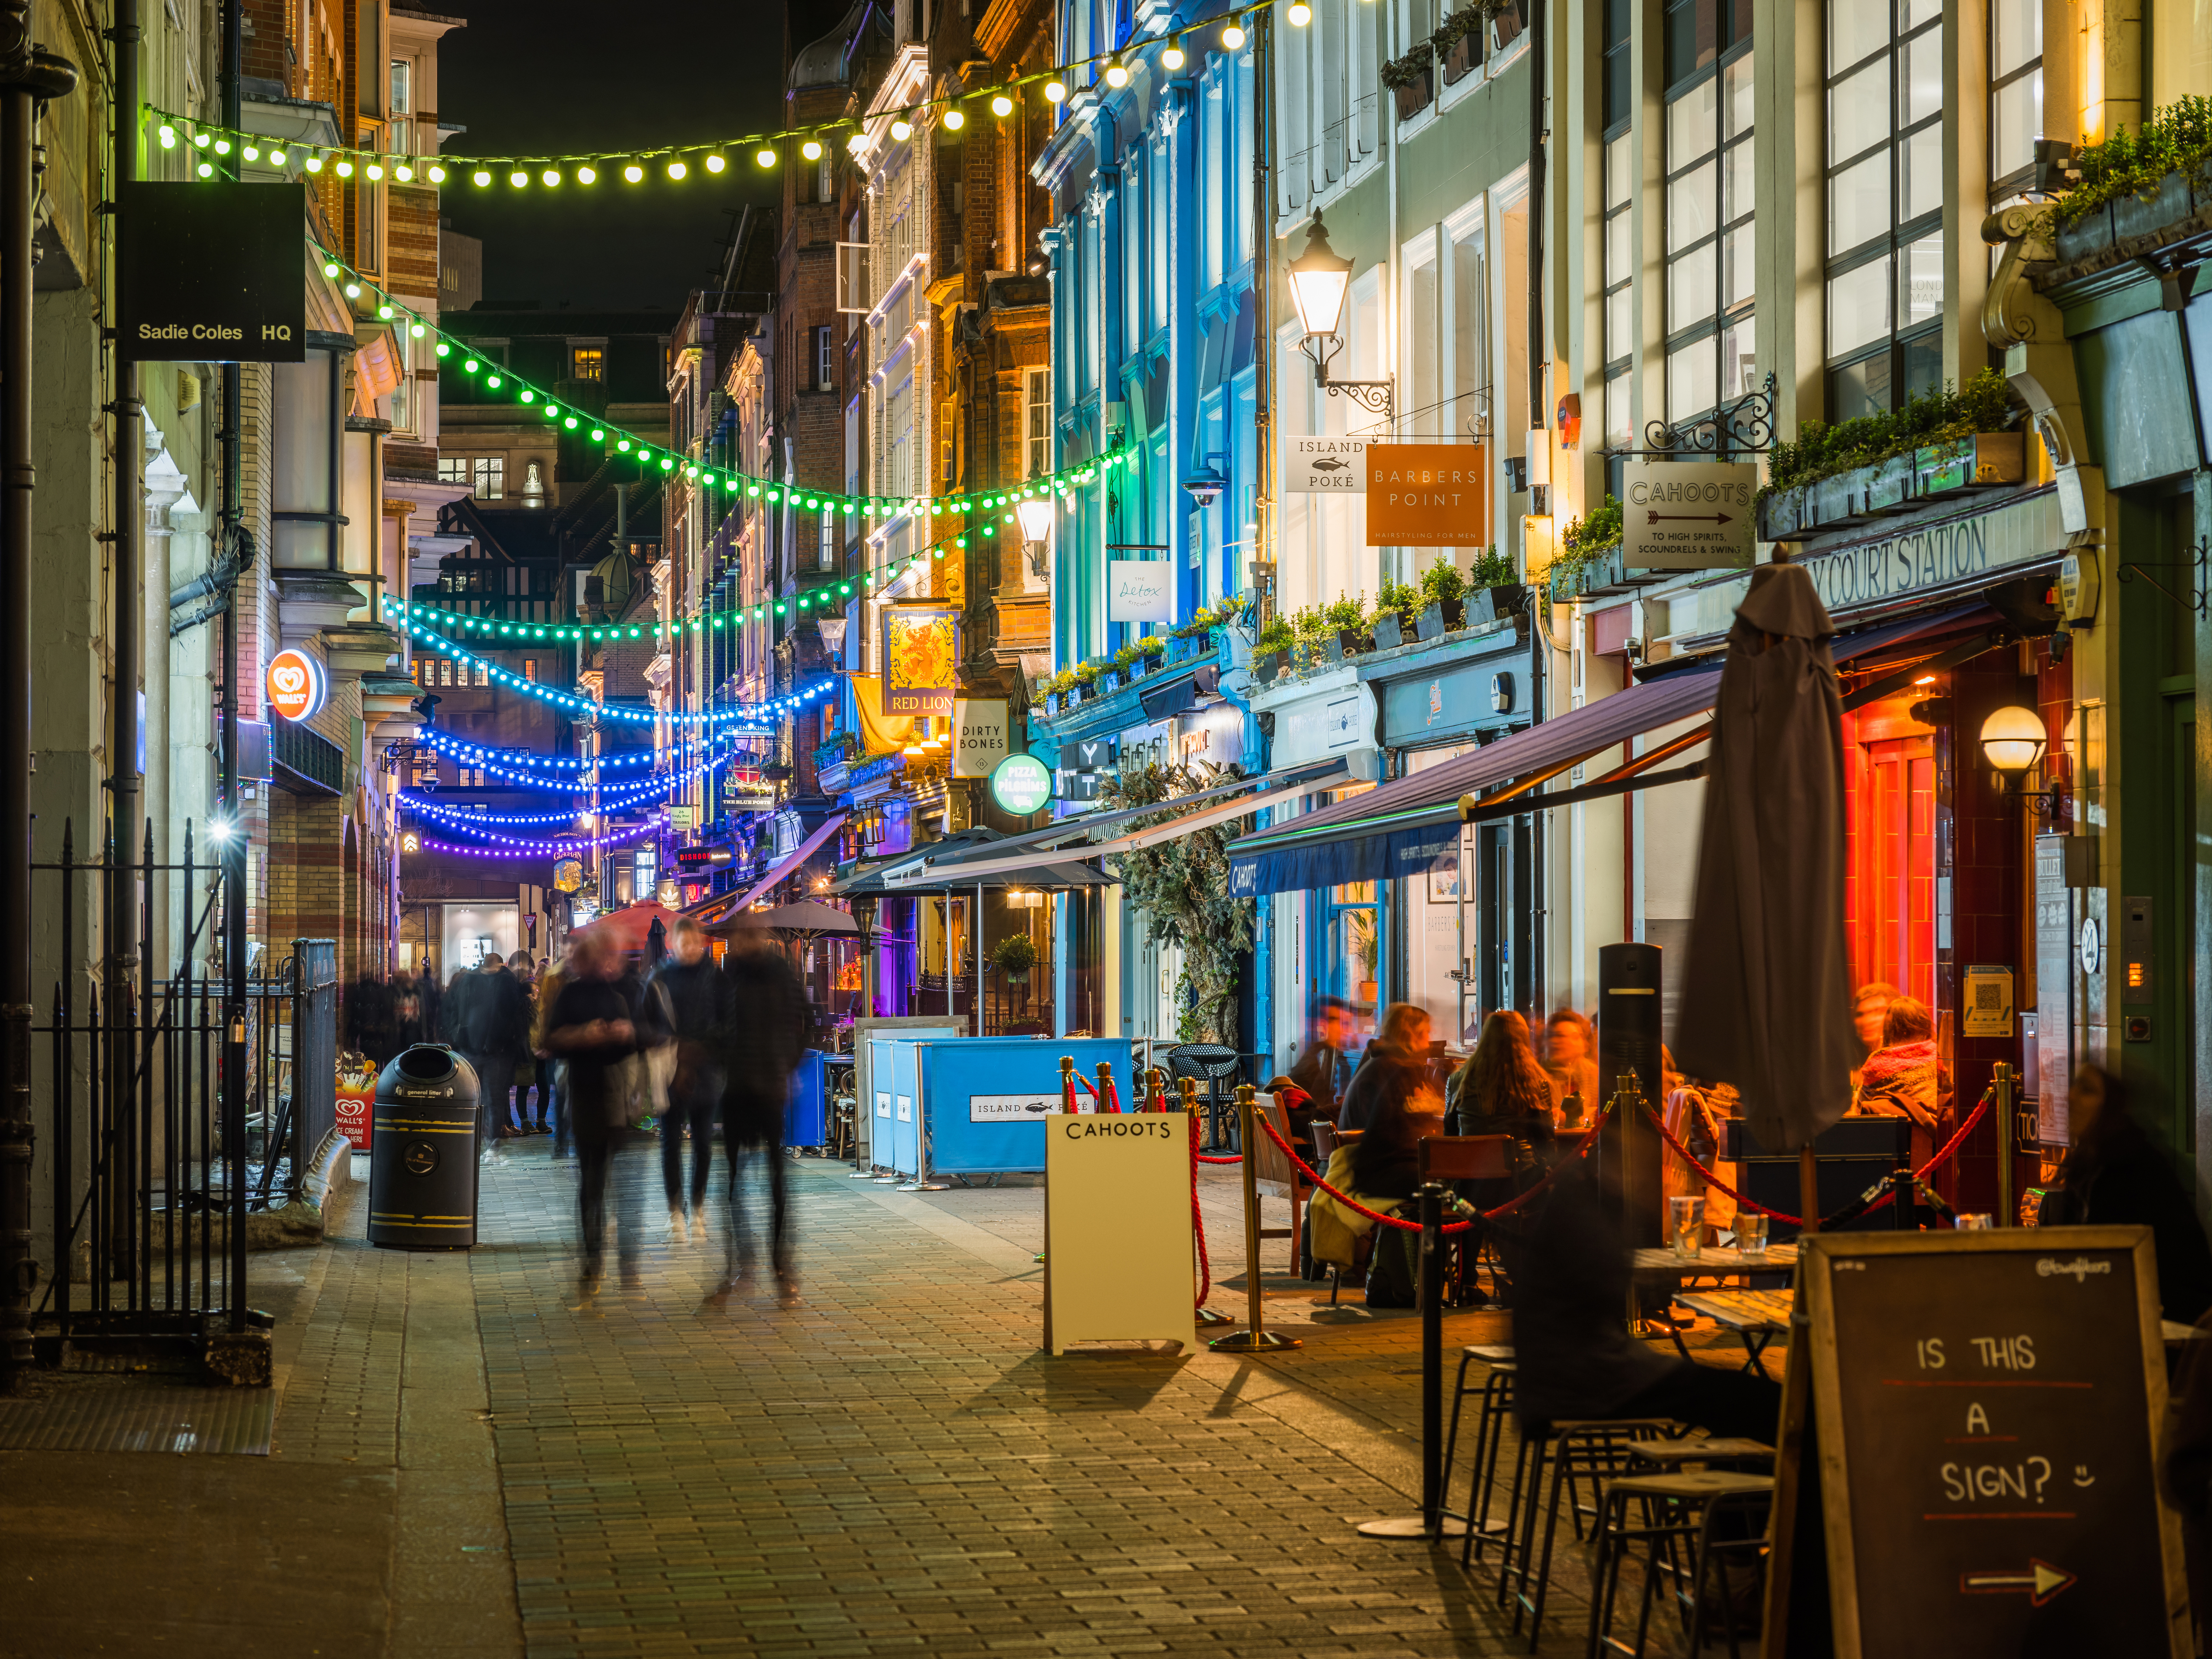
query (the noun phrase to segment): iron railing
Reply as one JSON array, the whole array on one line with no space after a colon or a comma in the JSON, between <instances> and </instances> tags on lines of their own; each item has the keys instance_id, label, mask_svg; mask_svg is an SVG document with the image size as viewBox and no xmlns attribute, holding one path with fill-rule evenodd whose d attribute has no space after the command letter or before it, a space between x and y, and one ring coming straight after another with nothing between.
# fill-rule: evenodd
<instances>
[{"instance_id":1,"label":"iron railing","mask_svg":"<svg viewBox=\"0 0 2212 1659\"><path fill-rule=\"evenodd\" d=\"M149 948L119 1010L79 957L95 942L85 926L85 884L107 890L108 862L76 859L72 826L64 826L59 862L31 865L58 890L52 931L61 963L46 1023L33 1027L42 1074L33 1073L33 1116L47 1154L52 1207L44 1294L33 1322L41 1358L58 1360L73 1346L198 1341L211 1332L247 1328L246 1247L248 1215L301 1197L313 1162L335 1129L337 989L337 941L300 939L274 969L249 975L243 1006L232 1007L226 982L204 950L220 916L220 865L198 861L188 823L180 864L155 863L150 852L135 870L142 906L140 933L178 966L158 976ZM226 1033L237 1023L246 1057L243 1111L226 1127L222 1067Z\"/></svg>"}]
</instances>

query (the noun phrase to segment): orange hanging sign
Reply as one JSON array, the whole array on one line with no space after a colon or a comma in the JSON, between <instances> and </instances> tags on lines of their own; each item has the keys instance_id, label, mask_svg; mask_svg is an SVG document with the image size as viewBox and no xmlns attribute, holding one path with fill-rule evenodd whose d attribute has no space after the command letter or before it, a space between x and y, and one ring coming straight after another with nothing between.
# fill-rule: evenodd
<instances>
[{"instance_id":1,"label":"orange hanging sign","mask_svg":"<svg viewBox=\"0 0 2212 1659\"><path fill-rule=\"evenodd\" d=\"M270 660L264 678L270 707L287 720L296 722L307 719L321 710L327 701L327 678L321 663L313 656L297 649L284 649Z\"/></svg>"}]
</instances>

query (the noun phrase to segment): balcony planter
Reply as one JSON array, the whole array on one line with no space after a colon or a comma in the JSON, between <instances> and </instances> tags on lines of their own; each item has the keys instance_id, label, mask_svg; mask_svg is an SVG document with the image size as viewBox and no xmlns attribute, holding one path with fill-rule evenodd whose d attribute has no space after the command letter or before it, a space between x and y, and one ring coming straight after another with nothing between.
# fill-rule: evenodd
<instances>
[{"instance_id":1,"label":"balcony planter","mask_svg":"<svg viewBox=\"0 0 2212 1659\"><path fill-rule=\"evenodd\" d=\"M1048 720L1056 718L1060 711L1063 694L1056 692L1045 694L1044 702L1045 718Z\"/></svg>"},{"instance_id":2,"label":"balcony planter","mask_svg":"<svg viewBox=\"0 0 2212 1659\"><path fill-rule=\"evenodd\" d=\"M2191 217L2193 210L2187 176L2178 171L2166 174L2148 195L2122 195L2110 203L2113 237L2116 242L2157 234Z\"/></svg>"},{"instance_id":3,"label":"balcony planter","mask_svg":"<svg viewBox=\"0 0 2212 1659\"><path fill-rule=\"evenodd\" d=\"M1396 103L1397 118L1401 123L1411 121L1430 105L1433 98L1433 71L1428 68L1415 73L1410 80L1393 88Z\"/></svg>"},{"instance_id":4,"label":"balcony planter","mask_svg":"<svg viewBox=\"0 0 2212 1659\"><path fill-rule=\"evenodd\" d=\"M1825 530L1855 526L1863 520L1863 495L1866 470L1859 469L1808 483L1804 501L1807 527Z\"/></svg>"},{"instance_id":5,"label":"balcony planter","mask_svg":"<svg viewBox=\"0 0 2212 1659\"><path fill-rule=\"evenodd\" d=\"M1957 491L2021 483L2025 477L2025 434L2019 432L1976 434L1942 444L1921 447L1911 456L1917 495L1923 498L1938 497Z\"/></svg>"},{"instance_id":6,"label":"balcony planter","mask_svg":"<svg viewBox=\"0 0 2212 1659\"><path fill-rule=\"evenodd\" d=\"M1913 501L1914 456L1909 453L1862 470L1865 477L1863 507L1869 514L1885 514L1903 511Z\"/></svg>"},{"instance_id":7,"label":"balcony planter","mask_svg":"<svg viewBox=\"0 0 2212 1659\"><path fill-rule=\"evenodd\" d=\"M1419 638L1424 641L1433 641L1463 625L1464 606L1461 600L1431 601L1419 614L1414 626Z\"/></svg>"},{"instance_id":8,"label":"balcony planter","mask_svg":"<svg viewBox=\"0 0 2212 1659\"><path fill-rule=\"evenodd\" d=\"M1123 683L1123 677L1116 671L1109 670L1100 674L1096 684L1097 694L1102 696L1109 696L1120 690Z\"/></svg>"},{"instance_id":9,"label":"balcony planter","mask_svg":"<svg viewBox=\"0 0 2212 1659\"><path fill-rule=\"evenodd\" d=\"M1323 659L1331 664L1338 664L1358 656L1372 648L1368 630L1363 627L1333 630L1322 637L1322 652Z\"/></svg>"},{"instance_id":10,"label":"balcony planter","mask_svg":"<svg viewBox=\"0 0 2212 1659\"><path fill-rule=\"evenodd\" d=\"M1525 21L1522 0L1510 0L1510 3L1500 5L1492 15L1492 32L1497 51L1503 53L1524 31Z\"/></svg>"},{"instance_id":11,"label":"balcony planter","mask_svg":"<svg viewBox=\"0 0 2212 1659\"><path fill-rule=\"evenodd\" d=\"M1774 491L1759 500L1757 508L1759 539L1774 543L1800 539L1805 486L1801 485Z\"/></svg>"},{"instance_id":12,"label":"balcony planter","mask_svg":"<svg viewBox=\"0 0 2212 1659\"><path fill-rule=\"evenodd\" d=\"M1445 86L1453 85L1480 70L1482 63L1480 29L1478 26L1468 29L1449 45L1443 57L1443 76Z\"/></svg>"},{"instance_id":13,"label":"balcony planter","mask_svg":"<svg viewBox=\"0 0 2212 1659\"><path fill-rule=\"evenodd\" d=\"M1263 684L1271 683L1279 676L1283 668L1285 653L1279 650L1255 653L1251 659L1251 670L1256 679Z\"/></svg>"},{"instance_id":14,"label":"balcony planter","mask_svg":"<svg viewBox=\"0 0 2212 1659\"><path fill-rule=\"evenodd\" d=\"M1510 615L1525 615L1528 610L1529 591L1526 586L1517 583L1494 585L1482 590L1489 595L1494 616L1499 617Z\"/></svg>"},{"instance_id":15,"label":"balcony planter","mask_svg":"<svg viewBox=\"0 0 2212 1659\"><path fill-rule=\"evenodd\" d=\"M1373 626L1375 646L1379 650L1396 649L1408 641L1412 632L1397 611L1385 611L1376 617Z\"/></svg>"},{"instance_id":16,"label":"balcony planter","mask_svg":"<svg viewBox=\"0 0 2212 1659\"><path fill-rule=\"evenodd\" d=\"M1080 707L1089 694L1090 688L1079 684L1062 694L1060 705L1062 713L1069 713Z\"/></svg>"},{"instance_id":17,"label":"balcony planter","mask_svg":"<svg viewBox=\"0 0 2212 1659\"><path fill-rule=\"evenodd\" d=\"M2069 225L2058 230L2055 238L2056 251L2060 264L2071 264L2092 257L2110 248L2114 240L2113 219L2110 203L2096 207Z\"/></svg>"}]
</instances>

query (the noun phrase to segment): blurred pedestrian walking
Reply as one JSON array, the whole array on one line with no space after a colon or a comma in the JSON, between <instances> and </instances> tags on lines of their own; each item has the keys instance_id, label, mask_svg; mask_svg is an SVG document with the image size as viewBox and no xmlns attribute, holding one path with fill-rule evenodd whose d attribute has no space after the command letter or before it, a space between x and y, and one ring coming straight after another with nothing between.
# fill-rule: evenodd
<instances>
[{"instance_id":1,"label":"blurred pedestrian walking","mask_svg":"<svg viewBox=\"0 0 2212 1659\"><path fill-rule=\"evenodd\" d=\"M551 1153L556 1158L574 1155L568 1098L568 1061L554 1054L547 1045L548 1019L554 1003L572 976L565 964L550 957L537 981L529 1039L541 1080L538 1121L541 1132L549 1126L553 1134Z\"/></svg>"},{"instance_id":2,"label":"blurred pedestrian walking","mask_svg":"<svg viewBox=\"0 0 2212 1659\"><path fill-rule=\"evenodd\" d=\"M723 1052L732 1014L727 979L708 954L706 935L696 921L684 916L675 926L672 954L653 971L641 1012L648 1023L665 1018L676 1050L665 1109L658 1121L672 1238L683 1239L687 1226L683 1162L687 1138L693 1164L688 1188L690 1237L702 1243L706 1238L705 1203L713 1158L712 1128L726 1085Z\"/></svg>"},{"instance_id":3,"label":"blurred pedestrian walking","mask_svg":"<svg viewBox=\"0 0 2212 1659\"><path fill-rule=\"evenodd\" d=\"M728 1006L732 1012L725 1051L727 1076L721 1104L728 1176L726 1272L716 1296L726 1295L750 1276L754 1247L741 1210L745 1163L763 1162L769 1185L770 1252L783 1306L795 1305L799 1292L790 1251L784 1145L785 1119L792 1075L803 1050L809 1010L804 989L781 951L763 933L740 932L735 935L726 968Z\"/></svg>"},{"instance_id":4,"label":"blurred pedestrian walking","mask_svg":"<svg viewBox=\"0 0 2212 1659\"><path fill-rule=\"evenodd\" d=\"M614 955L605 940L587 930L572 938L566 983L560 989L548 1014L545 1047L566 1063L571 1129L580 1159L580 1265L578 1291L580 1304L596 1294L602 1281L609 1193L612 1191L618 1264L626 1290L637 1284L637 1231L629 1200L614 1170L615 1156L632 1129L630 1097L621 1079L626 1062L639 1051L634 1006L616 981Z\"/></svg>"},{"instance_id":5,"label":"blurred pedestrian walking","mask_svg":"<svg viewBox=\"0 0 2212 1659\"><path fill-rule=\"evenodd\" d=\"M516 1061L527 1052L528 1004L526 995L497 952L488 952L476 970L456 975L448 994L447 1017L454 1043L477 1074L479 1085L479 1142L488 1153L493 1140L520 1133L511 1121L511 1095Z\"/></svg>"}]
</instances>

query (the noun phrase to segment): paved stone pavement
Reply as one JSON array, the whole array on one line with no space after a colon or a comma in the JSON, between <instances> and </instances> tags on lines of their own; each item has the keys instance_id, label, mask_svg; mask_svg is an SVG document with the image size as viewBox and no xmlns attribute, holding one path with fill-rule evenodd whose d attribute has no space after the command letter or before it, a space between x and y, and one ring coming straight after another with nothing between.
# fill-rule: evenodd
<instances>
[{"instance_id":1,"label":"paved stone pavement","mask_svg":"<svg viewBox=\"0 0 2212 1659\"><path fill-rule=\"evenodd\" d=\"M322 1249L254 1258L256 1299L277 1309L279 1409L269 1459L0 1452L0 1482L40 1497L0 1526L0 1555L24 1569L0 1594L1 1652L208 1651L216 1630L234 1653L362 1656L994 1654L1486 1655L1524 1650L1502 1627L1487 1572L1462 1575L1455 1550L1358 1539L1355 1522L1418 1508L1418 1322L1291 1277L1287 1242L1264 1246L1268 1320L1305 1346L1267 1358L1048 1357L1040 1352L1042 1194L1035 1183L906 1194L811 1158L790 1164L804 1304L778 1309L768 1285L713 1304L722 1247L670 1239L652 1146L625 1154L618 1173L647 1237L636 1282L576 1305L575 1173L538 1139L514 1143L484 1174L480 1245L466 1255L408 1255L368 1247L359 1189ZM1202 1187L1219 1310L1242 1316L1245 1273L1236 1171L1208 1171ZM1582 1648L1581 1563L1565 1548L1545 1652ZM1447 1346L1506 1335L1499 1315L1449 1316Z\"/></svg>"}]
</instances>

